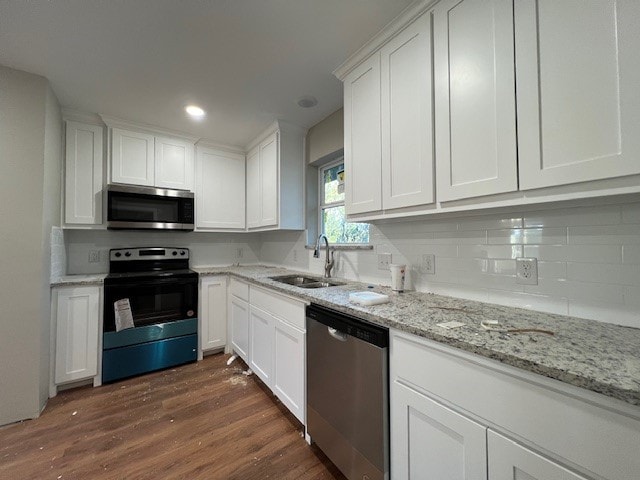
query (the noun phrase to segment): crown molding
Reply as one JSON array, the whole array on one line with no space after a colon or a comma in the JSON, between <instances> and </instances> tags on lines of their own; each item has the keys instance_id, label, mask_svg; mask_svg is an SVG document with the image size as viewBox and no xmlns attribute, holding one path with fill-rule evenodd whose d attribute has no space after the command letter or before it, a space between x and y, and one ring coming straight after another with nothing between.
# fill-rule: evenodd
<instances>
[{"instance_id":1,"label":"crown molding","mask_svg":"<svg viewBox=\"0 0 640 480\"><path fill-rule=\"evenodd\" d=\"M111 128L122 128L130 130L139 131L155 135L160 135L172 137L190 141L191 143L195 143L200 140L200 137L194 136L184 132L167 129L143 123L135 122L103 114L99 114L99 115L107 126Z\"/></svg>"},{"instance_id":2,"label":"crown molding","mask_svg":"<svg viewBox=\"0 0 640 480\"><path fill-rule=\"evenodd\" d=\"M333 71L333 75L342 81L356 67L372 55L384 44L415 20L418 16L422 14L432 7L439 0L417 0L406 8L395 18L384 27L370 40Z\"/></svg>"}]
</instances>

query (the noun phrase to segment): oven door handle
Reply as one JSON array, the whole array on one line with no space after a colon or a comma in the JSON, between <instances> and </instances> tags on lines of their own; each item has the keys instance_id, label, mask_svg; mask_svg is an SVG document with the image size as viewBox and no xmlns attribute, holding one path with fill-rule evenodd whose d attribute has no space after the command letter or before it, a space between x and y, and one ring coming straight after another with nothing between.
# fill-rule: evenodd
<instances>
[{"instance_id":1,"label":"oven door handle","mask_svg":"<svg viewBox=\"0 0 640 480\"><path fill-rule=\"evenodd\" d=\"M138 282L116 283L111 283L104 286L109 289L114 288L130 288L144 286L155 286L178 285L187 285L191 284L197 286L198 279L177 279L164 278L160 279L148 280L143 280Z\"/></svg>"}]
</instances>

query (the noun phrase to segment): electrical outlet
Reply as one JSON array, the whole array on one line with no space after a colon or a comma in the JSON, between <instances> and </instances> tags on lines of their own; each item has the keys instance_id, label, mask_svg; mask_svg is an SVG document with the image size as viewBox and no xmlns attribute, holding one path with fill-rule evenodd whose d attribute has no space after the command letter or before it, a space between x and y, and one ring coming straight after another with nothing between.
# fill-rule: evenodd
<instances>
[{"instance_id":1,"label":"electrical outlet","mask_svg":"<svg viewBox=\"0 0 640 480\"><path fill-rule=\"evenodd\" d=\"M420 270L420 273L425 274L435 274L435 254L422 254L422 262Z\"/></svg>"},{"instance_id":2,"label":"electrical outlet","mask_svg":"<svg viewBox=\"0 0 640 480\"><path fill-rule=\"evenodd\" d=\"M516 283L523 285L538 285L538 279L537 258L516 258Z\"/></svg>"},{"instance_id":3,"label":"electrical outlet","mask_svg":"<svg viewBox=\"0 0 640 480\"><path fill-rule=\"evenodd\" d=\"M389 253L384 253L382 254L378 254L378 269L381 270L389 270L389 266L392 262L392 255Z\"/></svg>"},{"instance_id":4,"label":"electrical outlet","mask_svg":"<svg viewBox=\"0 0 640 480\"><path fill-rule=\"evenodd\" d=\"M91 263L99 263L100 261L100 251L98 250L90 250L88 256L88 262Z\"/></svg>"},{"instance_id":5,"label":"electrical outlet","mask_svg":"<svg viewBox=\"0 0 640 480\"><path fill-rule=\"evenodd\" d=\"M237 247L236 258L239 258L237 259L243 258L243 249L244 248L240 247L238 249Z\"/></svg>"}]
</instances>

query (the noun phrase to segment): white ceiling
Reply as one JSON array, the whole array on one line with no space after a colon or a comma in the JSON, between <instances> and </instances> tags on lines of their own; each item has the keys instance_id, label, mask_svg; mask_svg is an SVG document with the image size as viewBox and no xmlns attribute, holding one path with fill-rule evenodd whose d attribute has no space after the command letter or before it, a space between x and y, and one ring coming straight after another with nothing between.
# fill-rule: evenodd
<instances>
[{"instance_id":1,"label":"white ceiling","mask_svg":"<svg viewBox=\"0 0 640 480\"><path fill-rule=\"evenodd\" d=\"M62 106L90 113L100 113L180 131L225 144L245 145L273 120L280 119L305 127L311 126L342 106L342 86L331 72L405 8L410 0L0 0L0 64L48 77ZM185 116L184 106L189 103L199 104L207 111L207 118L197 124ZM314 95L320 103L314 108L304 109L297 106L296 100L303 95Z\"/></svg>"}]
</instances>

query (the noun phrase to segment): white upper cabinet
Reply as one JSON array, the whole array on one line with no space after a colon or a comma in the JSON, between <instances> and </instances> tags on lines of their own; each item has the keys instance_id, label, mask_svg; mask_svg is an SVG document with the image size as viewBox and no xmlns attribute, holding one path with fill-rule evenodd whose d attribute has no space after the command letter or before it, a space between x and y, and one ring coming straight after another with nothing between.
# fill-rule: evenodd
<instances>
[{"instance_id":1,"label":"white upper cabinet","mask_svg":"<svg viewBox=\"0 0 640 480\"><path fill-rule=\"evenodd\" d=\"M193 144L173 138L161 137L155 137L155 186L163 188L178 189L192 191L194 187L194 149Z\"/></svg>"},{"instance_id":2,"label":"white upper cabinet","mask_svg":"<svg viewBox=\"0 0 640 480\"><path fill-rule=\"evenodd\" d=\"M195 186L195 167L193 139L156 132L149 129L102 116L103 120L109 125L111 141L110 158L110 182L114 183L193 191Z\"/></svg>"},{"instance_id":3,"label":"white upper cabinet","mask_svg":"<svg viewBox=\"0 0 640 480\"><path fill-rule=\"evenodd\" d=\"M434 9L435 94L436 108L436 148L438 201L447 201L513 191L518 189L517 170L516 121L513 25L513 0L443 0Z\"/></svg>"},{"instance_id":4,"label":"white upper cabinet","mask_svg":"<svg viewBox=\"0 0 640 480\"><path fill-rule=\"evenodd\" d=\"M274 133L259 145L261 174L260 173L261 185L261 193L262 214L260 225L265 226L276 225L278 221L278 154L278 141L279 143L278 133Z\"/></svg>"},{"instance_id":5,"label":"white upper cabinet","mask_svg":"<svg viewBox=\"0 0 640 480\"><path fill-rule=\"evenodd\" d=\"M102 223L103 154L103 126L85 124L73 121L66 121L65 164L64 217L64 223L68 225L98 225Z\"/></svg>"},{"instance_id":6,"label":"white upper cabinet","mask_svg":"<svg viewBox=\"0 0 640 480\"><path fill-rule=\"evenodd\" d=\"M261 222L262 215L261 204L261 182L260 159L260 149L256 146L247 156L246 188L247 188L246 196L247 200L247 227L252 228L259 227Z\"/></svg>"},{"instance_id":7,"label":"white upper cabinet","mask_svg":"<svg viewBox=\"0 0 640 480\"><path fill-rule=\"evenodd\" d=\"M154 186L155 163L154 152L154 136L149 134L124 130L117 128L113 128L111 134L112 141L111 146L111 182L147 186Z\"/></svg>"},{"instance_id":8,"label":"white upper cabinet","mask_svg":"<svg viewBox=\"0 0 640 480\"><path fill-rule=\"evenodd\" d=\"M527 189L568 184L640 173L640 97L638 93L640 78L640 31L638 27L640 4L637 0L573 0L569 1L543 0L515 0L515 12L520 188Z\"/></svg>"},{"instance_id":9,"label":"white upper cabinet","mask_svg":"<svg viewBox=\"0 0 640 480\"><path fill-rule=\"evenodd\" d=\"M263 230L285 229L298 230L304 229L304 138L305 132L297 127L278 121L273 124L248 147L246 183L247 187L247 228Z\"/></svg>"},{"instance_id":10,"label":"white upper cabinet","mask_svg":"<svg viewBox=\"0 0 640 480\"><path fill-rule=\"evenodd\" d=\"M215 149L198 146L196 162L196 229L201 230L245 230L245 155Z\"/></svg>"},{"instance_id":11,"label":"white upper cabinet","mask_svg":"<svg viewBox=\"0 0 640 480\"><path fill-rule=\"evenodd\" d=\"M384 46L381 50L381 88L382 146L382 208L389 209L434 203L434 168L433 141L432 68L431 15L426 12Z\"/></svg>"},{"instance_id":12,"label":"white upper cabinet","mask_svg":"<svg viewBox=\"0 0 640 480\"><path fill-rule=\"evenodd\" d=\"M355 214L381 210L382 206L381 179L381 98L380 53L377 52L347 75L344 81L344 113L345 179L345 208L347 214Z\"/></svg>"}]
</instances>

